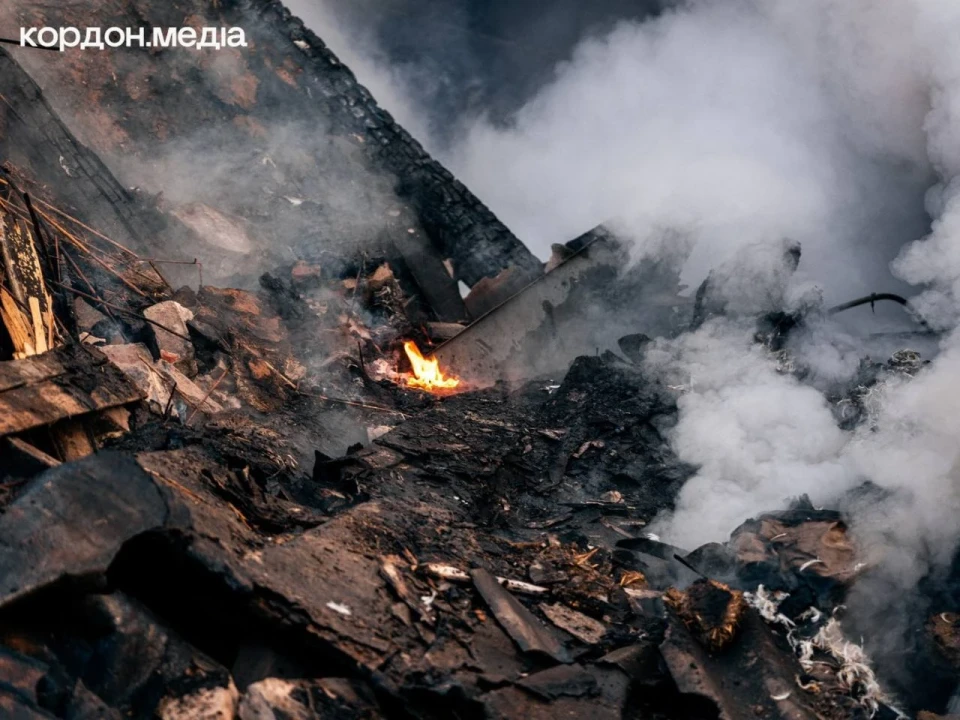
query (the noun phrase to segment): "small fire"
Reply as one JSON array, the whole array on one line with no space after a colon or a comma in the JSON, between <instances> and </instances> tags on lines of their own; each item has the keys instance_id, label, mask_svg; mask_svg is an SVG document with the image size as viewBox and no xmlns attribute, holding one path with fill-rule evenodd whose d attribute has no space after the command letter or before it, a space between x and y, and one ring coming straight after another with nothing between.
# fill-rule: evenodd
<instances>
[{"instance_id":1,"label":"small fire","mask_svg":"<svg viewBox=\"0 0 960 720\"><path fill-rule=\"evenodd\" d=\"M408 386L433 392L452 389L458 387L461 382L459 378L445 376L439 367L439 361L435 358L428 359L423 356L414 341L404 341L404 348L412 367L412 377L408 377L406 381Z\"/></svg>"}]
</instances>

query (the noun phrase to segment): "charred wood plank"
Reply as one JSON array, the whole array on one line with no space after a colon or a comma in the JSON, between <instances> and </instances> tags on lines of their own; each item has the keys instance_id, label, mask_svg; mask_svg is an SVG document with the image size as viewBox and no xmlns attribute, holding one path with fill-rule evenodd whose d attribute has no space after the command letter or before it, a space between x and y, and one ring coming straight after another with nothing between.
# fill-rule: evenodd
<instances>
[{"instance_id":1,"label":"charred wood plank","mask_svg":"<svg viewBox=\"0 0 960 720\"><path fill-rule=\"evenodd\" d=\"M48 294L39 255L29 232L21 221L11 214L0 213L0 275L6 282L0 290L0 319L6 327L14 346L14 357L25 357L46 352L50 347L53 335L52 300Z\"/></svg>"},{"instance_id":2,"label":"charred wood plank","mask_svg":"<svg viewBox=\"0 0 960 720\"><path fill-rule=\"evenodd\" d=\"M34 335L30 320L10 293L0 286L0 322L6 330L11 340L13 348L13 357L17 359L35 355Z\"/></svg>"},{"instance_id":3,"label":"charred wood plank","mask_svg":"<svg viewBox=\"0 0 960 720\"><path fill-rule=\"evenodd\" d=\"M107 364L95 365L93 359L79 355L83 350L62 351L52 358L44 356L0 364L0 437L22 432L101 410L105 410L139 401L144 396L119 371Z\"/></svg>"},{"instance_id":4,"label":"charred wood plank","mask_svg":"<svg viewBox=\"0 0 960 720\"><path fill-rule=\"evenodd\" d=\"M601 693L596 677L590 672L580 665L561 665L534 674L520 680L517 684L545 701L554 701L562 697L596 697Z\"/></svg>"},{"instance_id":5,"label":"charred wood plank","mask_svg":"<svg viewBox=\"0 0 960 720\"><path fill-rule=\"evenodd\" d=\"M552 623L584 643L590 645L595 645L599 643L607 632L607 628L604 624L561 603L549 604L541 603L539 607L541 611Z\"/></svg>"},{"instance_id":6,"label":"charred wood plank","mask_svg":"<svg viewBox=\"0 0 960 720\"><path fill-rule=\"evenodd\" d=\"M479 386L491 385L500 378L509 360L520 351L525 338L551 321L551 308L563 303L586 274L599 266L616 267L622 260L615 244L599 238L585 247L551 272L542 276L505 302L481 317L455 337L438 347L434 354L440 361L441 365L452 369L467 382Z\"/></svg>"},{"instance_id":7,"label":"charred wood plank","mask_svg":"<svg viewBox=\"0 0 960 720\"><path fill-rule=\"evenodd\" d=\"M4 440L7 448L4 452L8 453L7 457L10 459L10 467L4 467L5 471L28 476L59 466L60 461L21 439L13 437L9 437Z\"/></svg>"},{"instance_id":8,"label":"charred wood plank","mask_svg":"<svg viewBox=\"0 0 960 720\"><path fill-rule=\"evenodd\" d=\"M23 386L42 382L64 374L67 370L61 357L58 353L49 353L42 356L36 356L25 360L10 362L0 362L0 394Z\"/></svg>"},{"instance_id":9,"label":"charred wood plank","mask_svg":"<svg viewBox=\"0 0 960 720\"><path fill-rule=\"evenodd\" d=\"M501 687L480 697L488 718L528 718L532 720L553 720L558 717L573 720L619 720L629 714L625 712L630 688L629 678L617 668L573 665L556 667L535 673L511 686Z\"/></svg>"},{"instance_id":10,"label":"charred wood plank","mask_svg":"<svg viewBox=\"0 0 960 720\"><path fill-rule=\"evenodd\" d=\"M500 624L522 651L546 655L557 662L566 663L571 661L570 655L556 634L544 625L511 594L501 586L494 576L482 568L475 568L470 573L474 585Z\"/></svg>"},{"instance_id":11,"label":"charred wood plank","mask_svg":"<svg viewBox=\"0 0 960 720\"><path fill-rule=\"evenodd\" d=\"M101 388L89 393L74 387L64 386L55 381L49 381L9 391L0 395L0 437L52 424L61 420L138 401L141 397L140 393L124 383L119 392L107 387Z\"/></svg>"},{"instance_id":12,"label":"charred wood plank","mask_svg":"<svg viewBox=\"0 0 960 720\"><path fill-rule=\"evenodd\" d=\"M30 297L41 299L41 309L45 314L49 309L49 303L47 298L42 266L32 237L22 221L7 213L5 217L0 217L0 251L8 284L13 295L21 305L26 306Z\"/></svg>"},{"instance_id":13,"label":"charred wood plank","mask_svg":"<svg viewBox=\"0 0 960 720\"><path fill-rule=\"evenodd\" d=\"M103 452L74 464L64 465L42 474L0 518L0 608L65 576L81 577L93 573L105 572L125 541L145 531L163 524L167 514L167 505L151 478L140 468L132 457Z\"/></svg>"},{"instance_id":14,"label":"charred wood plank","mask_svg":"<svg viewBox=\"0 0 960 720\"><path fill-rule=\"evenodd\" d=\"M424 299L439 320L446 322L458 322L468 318L468 311L460 295L456 281L448 272L440 257L422 242L405 233L395 241L394 246L403 261L403 268L410 277Z\"/></svg>"},{"instance_id":15,"label":"charred wood plank","mask_svg":"<svg viewBox=\"0 0 960 720\"><path fill-rule=\"evenodd\" d=\"M93 454L97 448L91 432L83 419L68 419L57 423L51 427L51 433L58 455L66 462L78 460Z\"/></svg>"}]
</instances>

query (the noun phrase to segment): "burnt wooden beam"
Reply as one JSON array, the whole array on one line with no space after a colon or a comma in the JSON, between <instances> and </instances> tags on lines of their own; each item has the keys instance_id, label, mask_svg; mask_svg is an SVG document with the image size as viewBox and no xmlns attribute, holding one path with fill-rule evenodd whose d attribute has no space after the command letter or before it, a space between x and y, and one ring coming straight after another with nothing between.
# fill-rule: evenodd
<instances>
[{"instance_id":1,"label":"burnt wooden beam","mask_svg":"<svg viewBox=\"0 0 960 720\"><path fill-rule=\"evenodd\" d=\"M443 262L437 254L424 245L424 242L405 233L397 236L394 246L397 253L402 260L403 275L408 276L418 293L434 313L435 319L446 322L460 322L470 317L459 291L456 280L452 278Z\"/></svg>"},{"instance_id":2,"label":"burnt wooden beam","mask_svg":"<svg viewBox=\"0 0 960 720\"><path fill-rule=\"evenodd\" d=\"M120 372L107 362L98 362L83 349L73 347L22 360L0 363L0 437L20 433L91 413L140 401L143 396Z\"/></svg>"},{"instance_id":3,"label":"burnt wooden beam","mask_svg":"<svg viewBox=\"0 0 960 720\"><path fill-rule=\"evenodd\" d=\"M23 440L15 437L8 437L1 441L0 447L5 448L1 451L6 454L6 461L3 471L12 476L31 476L60 465L60 461Z\"/></svg>"},{"instance_id":4,"label":"burnt wooden beam","mask_svg":"<svg viewBox=\"0 0 960 720\"><path fill-rule=\"evenodd\" d=\"M475 568L470 573L474 585L499 623L522 651L545 655L558 662L571 662L570 655L557 635L541 622L510 593L502 587L494 576L482 568Z\"/></svg>"}]
</instances>

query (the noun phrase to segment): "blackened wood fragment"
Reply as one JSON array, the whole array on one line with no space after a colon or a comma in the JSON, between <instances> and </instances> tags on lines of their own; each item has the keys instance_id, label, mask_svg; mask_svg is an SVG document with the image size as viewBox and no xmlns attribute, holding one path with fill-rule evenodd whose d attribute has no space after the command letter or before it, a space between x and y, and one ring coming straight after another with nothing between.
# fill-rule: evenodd
<instances>
[{"instance_id":1,"label":"blackened wood fragment","mask_svg":"<svg viewBox=\"0 0 960 720\"><path fill-rule=\"evenodd\" d=\"M60 466L39 477L0 517L0 607L67 576L78 577L105 572L124 543L136 535L163 524L167 514L167 506L153 482L131 457L110 453L101 453L76 463Z\"/></svg>"},{"instance_id":2,"label":"blackened wood fragment","mask_svg":"<svg viewBox=\"0 0 960 720\"><path fill-rule=\"evenodd\" d=\"M6 448L2 452L10 454L5 457L9 458L10 467L4 467L5 471L30 477L29 476L60 465L60 461L30 444L18 438L9 437L5 439Z\"/></svg>"},{"instance_id":3,"label":"blackened wood fragment","mask_svg":"<svg viewBox=\"0 0 960 720\"><path fill-rule=\"evenodd\" d=\"M93 412L138 402L143 396L119 371L106 362L99 363L83 349L71 347L56 352L23 360L0 363L0 437L22 432Z\"/></svg>"},{"instance_id":4,"label":"blackened wood fragment","mask_svg":"<svg viewBox=\"0 0 960 720\"><path fill-rule=\"evenodd\" d=\"M474 585L485 601L500 624L522 651L546 655L558 662L566 663L571 661L569 654L557 636L543 624L510 593L501 586L493 575L480 567L470 572Z\"/></svg>"},{"instance_id":5,"label":"blackened wood fragment","mask_svg":"<svg viewBox=\"0 0 960 720\"><path fill-rule=\"evenodd\" d=\"M520 681L518 685L547 701L552 701L564 696L573 697L594 697L600 694L597 679L580 665L569 665L555 667L532 675Z\"/></svg>"}]
</instances>

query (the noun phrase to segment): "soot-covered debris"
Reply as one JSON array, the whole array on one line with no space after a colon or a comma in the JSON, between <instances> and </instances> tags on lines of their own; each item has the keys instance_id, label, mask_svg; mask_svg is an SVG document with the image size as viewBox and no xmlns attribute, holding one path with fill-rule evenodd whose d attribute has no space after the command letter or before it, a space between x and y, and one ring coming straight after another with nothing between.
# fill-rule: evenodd
<instances>
[{"instance_id":1,"label":"soot-covered debris","mask_svg":"<svg viewBox=\"0 0 960 720\"><path fill-rule=\"evenodd\" d=\"M556 249L546 274L518 240L389 118L315 37L276 3L266 2L255 41L264 49L240 76L262 80L265 98L223 96L200 80L190 90L195 105L158 108L159 89L120 121L97 109L88 119L98 146L120 130L125 140L184 130L207 107L228 108L234 138L258 133L270 105L321 107L364 160L396 174L403 202L376 242L321 243L305 234L291 256L261 247L270 272L238 277L244 290L205 282L200 258L158 256L184 248L184 237L228 231L259 243L275 221L300 206L328 232L337 224L318 203L259 198L245 224L231 218L245 201L221 210L200 203L168 212L159 200L124 190L92 152L75 141L16 62L0 52L12 113L0 116L0 250L0 715L15 718L124 718L273 720L327 718L894 718L903 708L945 710L960 666L958 597L931 591L917 664L931 670L916 690L894 699L857 641L843 634L846 593L871 566L843 514L798 498L789 509L749 518L724 542L687 550L662 542L647 529L696 470L675 456L669 440L678 419L677 395L643 370L650 332L664 336L690 325L691 300L681 298L676 275L648 262L620 272L624 250L603 226ZM920 368L920 357L902 352L886 364L864 363L861 383L836 391L838 424L869 422L871 388L893 374L908 376ZM439 386L430 369L456 374L457 347L507 363L549 347L553 355L505 383L501 374ZM785 338L803 318L762 318L757 340L786 354ZM616 315L615 352L582 352L600 335L577 331L598 321L598 313ZM695 323L726 310L705 284ZM252 3L224 2L209 7L230 21L247 16ZM129 102L129 89L110 88L104 107ZM137 72L163 67L163 55L143 54ZM76 78L100 82L101 70L75 67ZM197 280L177 289L169 280L175 270ZM136 3L109 3L119 14L140 12ZM179 0L157 16L201 4ZM461 278L474 285L465 301L456 289ZM258 168L282 186L292 179ZM61 160L77 172L60 179Z\"/></svg>"},{"instance_id":2,"label":"soot-covered debris","mask_svg":"<svg viewBox=\"0 0 960 720\"><path fill-rule=\"evenodd\" d=\"M739 717L747 710L773 717L868 717L871 708L835 675L812 673L763 608L747 608L742 590L756 589L757 565L770 564L761 580L794 588L785 578L806 574L797 553L823 553L818 542L839 552L837 517L807 507L751 521L727 545L690 554L643 536L644 524L666 507L690 469L675 460L663 436L677 413L670 396L633 366L610 358L579 358L558 388L547 392L544 381L403 403L403 420L371 444L335 459L318 453L314 467L303 466L293 437L302 418L282 410L264 413L244 399L239 410L197 414L206 421L186 426L146 404L134 409L130 432L104 443L109 449L24 479L0 519L0 619L4 651L43 693L4 690L3 701L18 712L74 718L85 703L136 717L259 717L267 711L294 717L488 716ZM735 587L696 577L709 554L726 558ZM848 578L829 557L821 580L837 586L822 596L835 600ZM802 610L826 606L814 592ZM760 540L780 528L796 537ZM755 680L732 682L762 667ZM763 542L770 560L756 558Z\"/></svg>"}]
</instances>

